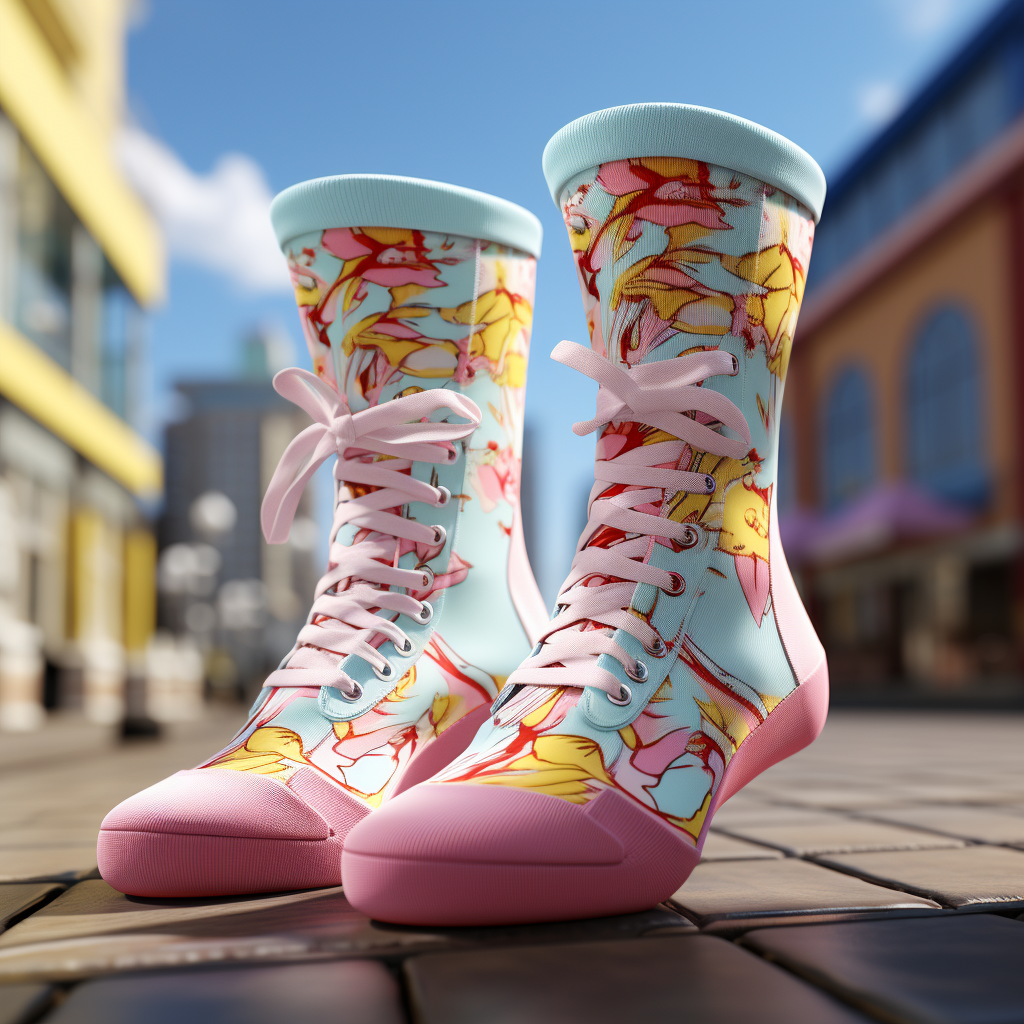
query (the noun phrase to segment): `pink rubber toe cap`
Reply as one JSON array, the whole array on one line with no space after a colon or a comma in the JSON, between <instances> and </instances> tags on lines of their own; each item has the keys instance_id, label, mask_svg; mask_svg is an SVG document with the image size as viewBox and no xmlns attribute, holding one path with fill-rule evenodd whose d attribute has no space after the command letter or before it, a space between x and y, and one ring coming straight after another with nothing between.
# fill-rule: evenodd
<instances>
[{"instance_id":1,"label":"pink rubber toe cap","mask_svg":"<svg viewBox=\"0 0 1024 1024\"><path fill-rule=\"evenodd\" d=\"M502 864L530 861L548 864L618 864L626 854L622 844L614 835L570 802L517 788L470 784L424 784L408 795L392 800L353 830L348 841L354 851L380 856L428 860L465 861Z\"/></svg>"},{"instance_id":2,"label":"pink rubber toe cap","mask_svg":"<svg viewBox=\"0 0 1024 1024\"><path fill-rule=\"evenodd\" d=\"M286 786L267 777L245 772L214 768L182 771L120 803L103 821L98 840L98 865L103 878L122 893L151 897L207 897L339 885L343 834L367 810L334 785L308 770L299 770Z\"/></svg>"},{"instance_id":3,"label":"pink rubber toe cap","mask_svg":"<svg viewBox=\"0 0 1024 1024\"><path fill-rule=\"evenodd\" d=\"M583 806L521 788L496 785L426 783L386 804L349 833L342 859L343 882L348 901L373 918L406 924L437 925L509 924L604 915L646 909L671 895L699 859L699 854L642 807L614 791L604 791Z\"/></svg>"},{"instance_id":4,"label":"pink rubber toe cap","mask_svg":"<svg viewBox=\"0 0 1024 1024\"><path fill-rule=\"evenodd\" d=\"M331 832L327 822L283 785L263 776L247 772L213 768L182 771L134 795L115 807L105 818L101 826L102 830L271 839L326 840Z\"/></svg>"}]
</instances>

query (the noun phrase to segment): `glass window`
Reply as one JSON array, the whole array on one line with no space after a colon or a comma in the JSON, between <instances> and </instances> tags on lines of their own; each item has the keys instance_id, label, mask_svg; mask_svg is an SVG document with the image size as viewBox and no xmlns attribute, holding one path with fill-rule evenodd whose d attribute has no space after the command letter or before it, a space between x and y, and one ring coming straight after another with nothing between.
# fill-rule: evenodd
<instances>
[{"instance_id":1,"label":"glass window","mask_svg":"<svg viewBox=\"0 0 1024 1024\"><path fill-rule=\"evenodd\" d=\"M22 142L19 146L18 177L18 249L15 318L17 328L67 369L71 369L71 259L74 216L42 168Z\"/></svg>"},{"instance_id":2,"label":"glass window","mask_svg":"<svg viewBox=\"0 0 1024 1024\"><path fill-rule=\"evenodd\" d=\"M826 257L812 262L808 288L814 290L897 219L938 186L1007 127L1021 108L1013 99L1009 67L1017 65L1005 47L992 51L975 72L961 76L943 95L929 99L928 107L913 129L901 122L902 132L848 185L840 206L828 206L817 234L817 251ZM832 236L842 238L833 247Z\"/></svg>"},{"instance_id":3,"label":"glass window","mask_svg":"<svg viewBox=\"0 0 1024 1024\"><path fill-rule=\"evenodd\" d=\"M873 401L868 377L862 369L851 367L841 372L828 392L823 413L822 477L825 503L830 508L836 508L863 492L874 480L877 472Z\"/></svg>"},{"instance_id":4,"label":"glass window","mask_svg":"<svg viewBox=\"0 0 1024 1024\"><path fill-rule=\"evenodd\" d=\"M17 178L17 247L14 321L16 328L74 376L122 418L137 426L141 403L140 388L146 324L143 313L98 246L79 221L24 141L19 139Z\"/></svg>"},{"instance_id":5,"label":"glass window","mask_svg":"<svg viewBox=\"0 0 1024 1024\"><path fill-rule=\"evenodd\" d=\"M983 459L981 411L981 375L980 356L972 324L967 314L958 307L948 306L935 311L924 323L911 349L907 370L907 471L911 479L941 497L971 505L983 504L989 494L989 474Z\"/></svg>"},{"instance_id":6,"label":"glass window","mask_svg":"<svg viewBox=\"0 0 1024 1024\"><path fill-rule=\"evenodd\" d=\"M137 305L107 262L103 280L101 325L99 353L100 359L100 397L105 404L123 418L129 419L128 400L128 387L129 363L132 357L133 341L132 334L137 313Z\"/></svg>"}]
</instances>

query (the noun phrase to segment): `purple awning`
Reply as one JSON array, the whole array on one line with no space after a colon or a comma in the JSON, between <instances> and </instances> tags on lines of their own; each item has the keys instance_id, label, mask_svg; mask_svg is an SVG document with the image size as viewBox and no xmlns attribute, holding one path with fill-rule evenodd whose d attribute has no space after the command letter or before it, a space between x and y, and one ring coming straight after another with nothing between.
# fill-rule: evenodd
<instances>
[{"instance_id":1,"label":"purple awning","mask_svg":"<svg viewBox=\"0 0 1024 1024\"><path fill-rule=\"evenodd\" d=\"M955 532L968 526L974 518L970 513L935 496L908 482L899 482L879 486L863 495L844 508L832 513L819 513L801 509L780 518L780 531L787 556L791 561L831 561L860 556L884 550L901 540L920 539Z\"/></svg>"}]
</instances>

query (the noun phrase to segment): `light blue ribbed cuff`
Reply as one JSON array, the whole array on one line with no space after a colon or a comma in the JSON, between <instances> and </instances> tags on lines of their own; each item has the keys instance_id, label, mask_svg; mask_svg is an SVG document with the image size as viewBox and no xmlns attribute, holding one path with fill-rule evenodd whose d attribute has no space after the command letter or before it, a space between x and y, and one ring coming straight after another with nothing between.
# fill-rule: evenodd
<instances>
[{"instance_id":1,"label":"light blue ribbed cuff","mask_svg":"<svg viewBox=\"0 0 1024 1024\"><path fill-rule=\"evenodd\" d=\"M543 171L556 206L563 188L575 175L606 162L640 157L677 157L688 158L734 170L781 189L807 207L818 222L826 194L825 176L815 160L795 143L753 122L709 108L673 103L645 103L610 108L587 115L568 124L551 138L543 153Z\"/></svg>"},{"instance_id":2,"label":"light blue ribbed cuff","mask_svg":"<svg viewBox=\"0 0 1024 1024\"><path fill-rule=\"evenodd\" d=\"M412 229L456 235L503 244L539 257L541 249L542 227L536 215L512 202L474 190L440 182L388 175L366 174L346 174L310 180L291 186L276 196L271 205L271 219L279 243L284 249L290 241L309 232L339 227L383 227Z\"/></svg>"}]
</instances>

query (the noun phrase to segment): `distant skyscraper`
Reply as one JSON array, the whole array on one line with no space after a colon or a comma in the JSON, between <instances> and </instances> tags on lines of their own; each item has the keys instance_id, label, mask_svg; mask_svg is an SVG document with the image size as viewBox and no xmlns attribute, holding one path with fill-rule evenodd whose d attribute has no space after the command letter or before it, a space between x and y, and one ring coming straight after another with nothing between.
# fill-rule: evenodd
<instances>
[{"instance_id":1,"label":"distant skyscraper","mask_svg":"<svg viewBox=\"0 0 1024 1024\"><path fill-rule=\"evenodd\" d=\"M214 491L229 497L238 515L233 527L212 542L222 556L218 580L222 596L241 593L237 587L223 592L224 584L239 581L262 585L267 621L261 632L267 657L272 662L286 653L307 610L324 555L312 516L312 497L309 489L301 500L289 544L268 546L262 538L259 515L262 498L279 458L293 437L310 423L307 416L273 390L270 374L289 360L290 350L269 333L256 334L243 345L243 377L235 379L180 381L175 388L183 400L185 414L166 428L167 500L159 531L161 550L173 545L209 540L197 534L192 509L197 498Z\"/></svg>"}]
</instances>

